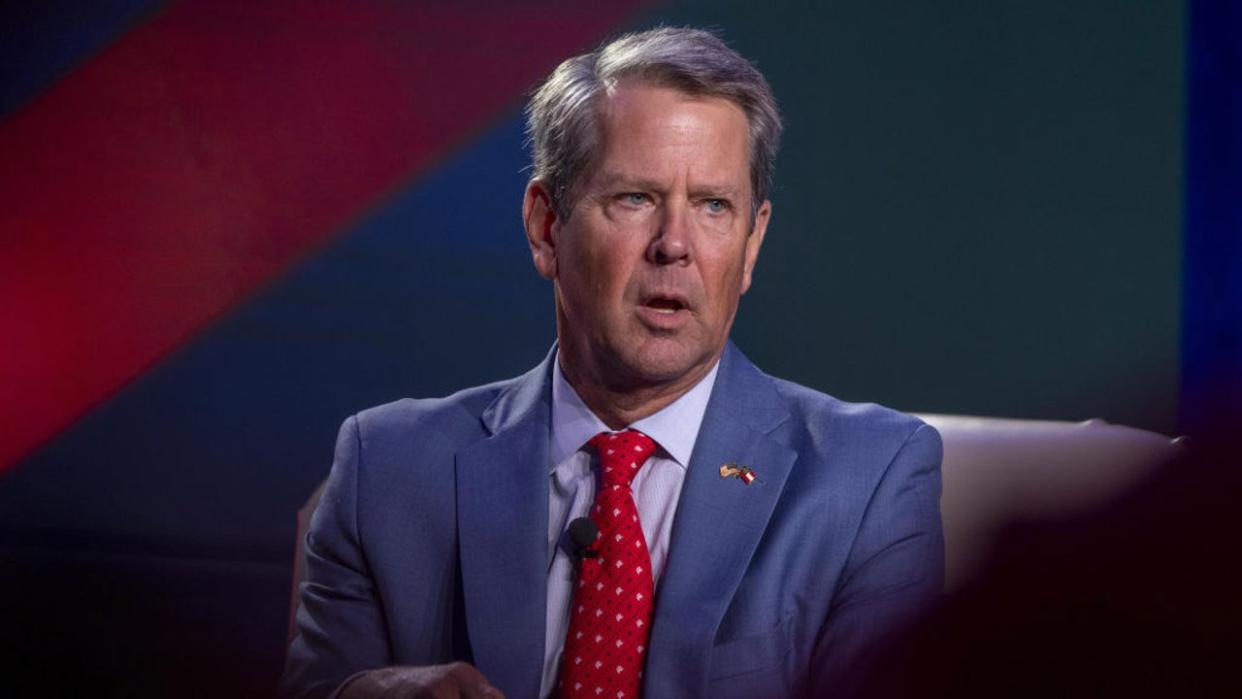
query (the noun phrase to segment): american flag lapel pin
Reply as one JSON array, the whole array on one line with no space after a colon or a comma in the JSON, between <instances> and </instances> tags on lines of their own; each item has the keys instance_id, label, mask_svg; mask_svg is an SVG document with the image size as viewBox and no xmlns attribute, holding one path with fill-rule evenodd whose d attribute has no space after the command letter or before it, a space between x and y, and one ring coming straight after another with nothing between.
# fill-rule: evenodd
<instances>
[{"instance_id":1,"label":"american flag lapel pin","mask_svg":"<svg viewBox=\"0 0 1242 699\"><path fill-rule=\"evenodd\" d=\"M732 477L741 480L744 484L749 485L755 481L756 477L754 471L749 467L733 463L726 463L721 466L719 470L721 478L728 478Z\"/></svg>"}]
</instances>

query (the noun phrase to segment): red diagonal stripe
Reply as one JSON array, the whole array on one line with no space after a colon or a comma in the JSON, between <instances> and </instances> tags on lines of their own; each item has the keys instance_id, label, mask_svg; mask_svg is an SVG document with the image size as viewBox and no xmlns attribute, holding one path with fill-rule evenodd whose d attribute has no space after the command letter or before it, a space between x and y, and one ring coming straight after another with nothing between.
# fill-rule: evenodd
<instances>
[{"instance_id":1,"label":"red diagonal stripe","mask_svg":"<svg viewBox=\"0 0 1242 699\"><path fill-rule=\"evenodd\" d=\"M362 209L507 106L559 59L594 42L640 3L521 3L273 2L192 0L171 7L115 44L0 125L0 320L6 336L0 347L0 470L6 468L339 228Z\"/></svg>"}]
</instances>

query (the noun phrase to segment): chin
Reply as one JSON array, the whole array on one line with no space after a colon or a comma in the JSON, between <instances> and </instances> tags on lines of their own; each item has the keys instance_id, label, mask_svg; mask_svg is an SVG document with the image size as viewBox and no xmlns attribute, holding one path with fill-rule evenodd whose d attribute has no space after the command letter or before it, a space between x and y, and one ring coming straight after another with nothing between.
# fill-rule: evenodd
<instances>
[{"instance_id":1,"label":"chin","mask_svg":"<svg viewBox=\"0 0 1242 699\"><path fill-rule=\"evenodd\" d=\"M655 346L643 347L632 355L633 361L628 362L630 371L641 383L649 385L668 384L679 380L705 363L710 363L709 357L714 356L695 349L685 347L681 345L669 346L665 343L656 341Z\"/></svg>"}]
</instances>

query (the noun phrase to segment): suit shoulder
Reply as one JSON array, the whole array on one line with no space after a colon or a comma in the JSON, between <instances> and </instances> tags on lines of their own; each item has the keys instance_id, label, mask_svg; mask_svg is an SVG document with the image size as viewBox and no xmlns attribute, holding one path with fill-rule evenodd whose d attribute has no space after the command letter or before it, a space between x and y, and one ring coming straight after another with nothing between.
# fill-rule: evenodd
<instances>
[{"instance_id":1,"label":"suit shoulder","mask_svg":"<svg viewBox=\"0 0 1242 699\"><path fill-rule=\"evenodd\" d=\"M839 447L856 442L860 444L890 444L898 448L917 434L920 438L933 440L939 444L939 436L933 428L915 416L874 403L857 403L844 401L825 393L782 379L772 378L776 391L786 402L793 417L793 429L805 430L803 437L814 442L829 440Z\"/></svg>"},{"instance_id":2,"label":"suit shoulder","mask_svg":"<svg viewBox=\"0 0 1242 699\"><path fill-rule=\"evenodd\" d=\"M486 409L516 378L466 389L445 397L429 398L404 398L363 410L356 414L359 437L365 441L388 441L392 439L409 438L413 435L439 435L452 441L473 437L482 431L481 416Z\"/></svg>"}]
</instances>

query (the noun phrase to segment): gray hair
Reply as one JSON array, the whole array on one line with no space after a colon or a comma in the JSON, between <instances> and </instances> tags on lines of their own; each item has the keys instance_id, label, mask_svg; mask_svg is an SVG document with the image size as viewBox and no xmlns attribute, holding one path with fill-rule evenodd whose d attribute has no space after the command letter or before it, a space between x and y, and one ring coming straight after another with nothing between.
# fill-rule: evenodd
<instances>
[{"instance_id":1,"label":"gray hair","mask_svg":"<svg viewBox=\"0 0 1242 699\"><path fill-rule=\"evenodd\" d=\"M597 101L620 81L628 77L648 84L670 87L694 96L721 97L738 105L747 117L749 128L749 153L752 216L769 193L782 126L774 97L763 74L711 32L692 28L663 27L647 31L623 35L593 52L576 56L561 63L534 94L526 110L528 139L532 146L533 178L544 182L549 190L558 216L567 218L576 198L575 187L593 164L593 156L598 150L599 131Z\"/></svg>"}]
</instances>

